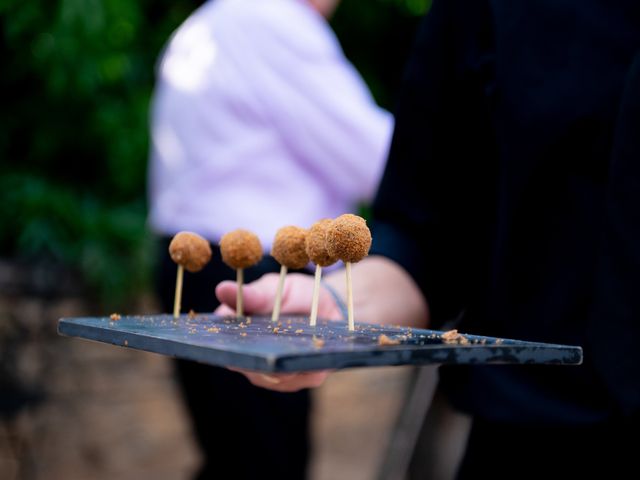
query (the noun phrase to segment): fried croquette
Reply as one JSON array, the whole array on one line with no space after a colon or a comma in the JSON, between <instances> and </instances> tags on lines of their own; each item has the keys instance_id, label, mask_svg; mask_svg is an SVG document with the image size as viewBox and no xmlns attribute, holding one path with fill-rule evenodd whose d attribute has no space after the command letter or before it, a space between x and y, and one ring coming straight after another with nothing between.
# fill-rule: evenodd
<instances>
[{"instance_id":1,"label":"fried croquette","mask_svg":"<svg viewBox=\"0 0 640 480\"><path fill-rule=\"evenodd\" d=\"M169 252L171 257L174 262L183 266L188 272L199 272L210 261L212 254L211 248L209 243L206 239L195 233L183 231L176 234L170 243L169 248Z\"/></svg>"},{"instance_id":2,"label":"fried croquette","mask_svg":"<svg viewBox=\"0 0 640 480\"><path fill-rule=\"evenodd\" d=\"M312 225L308 232L306 240L306 251L311 261L322 267L330 266L338 260L339 258L328 253L327 246L327 232L333 221L330 219L322 219Z\"/></svg>"},{"instance_id":3,"label":"fried croquette","mask_svg":"<svg viewBox=\"0 0 640 480\"><path fill-rule=\"evenodd\" d=\"M273 245L271 250L271 254L281 265L285 266L289 269L299 269L304 267L309 261L309 257L306 250L306 246L307 230L296 226L286 226L279 229L275 237Z\"/></svg>"},{"instance_id":4,"label":"fried croquette","mask_svg":"<svg viewBox=\"0 0 640 480\"><path fill-rule=\"evenodd\" d=\"M262 246L258 237L252 232L242 229L237 229L222 236L219 244L223 262L232 268L237 269L242 269L250 267L256 264L261 260L263 255Z\"/></svg>"},{"instance_id":5,"label":"fried croquette","mask_svg":"<svg viewBox=\"0 0 640 480\"><path fill-rule=\"evenodd\" d=\"M372 240L370 231L363 218L352 214L344 214L337 218L328 226L326 235L327 243L327 250L329 255L340 260L353 263L358 262L368 255Z\"/></svg>"}]
</instances>

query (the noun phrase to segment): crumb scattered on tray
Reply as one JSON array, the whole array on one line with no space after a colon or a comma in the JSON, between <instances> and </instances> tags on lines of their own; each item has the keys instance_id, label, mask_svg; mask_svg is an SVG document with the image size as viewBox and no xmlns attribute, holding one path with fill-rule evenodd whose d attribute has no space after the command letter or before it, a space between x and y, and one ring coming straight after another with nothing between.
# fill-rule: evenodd
<instances>
[{"instance_id":1,"label":"crumb scattered on tray","mask_svg":"<svg viewBox=\"0 0 640 480\"><path fill-rule=\"evenodd\" d=\"M457 329L453 329L443 333L441 337L444 343L451 344L458 344L463 345L469 343L468 339L462 334L458 333Z\"/></svg>"},{"instance_id":2,"label":"crumb scattered on tray","mask_svg":"<svg viewBox=\"0 0 640 480\"><path fill-rule=\"evenodd\" d=\"M502 344L503 342L503 340L499 338L497 340L496 338L495 344L498 345Z\"/></svg>"},{"instance_id":3,"label":"crumb scattered on tray","mask_svg":"<svg viewBox=\"0 0 640 480\"><path fill-rule=\"evenodd\" d=\"M125 339L124 342L124 346L128 346L128 340Z\"/></svg>"},{"instance_id":4,"label":"crumb scattered on tray","mask_svg":"<svg viewBox=\"0 0 640 480\"><path fill-rule=\"evenodd\" d=\"M117 313L112 313L110 316L111 321L117 321L121 319L121 315Z\"/></svg>"},{"instance_id":5,"label":"crumb scattered on tray","mask_svg":"<svg viewBox=\"0 0 640 480\"><path fill-rule=\"evenodd\" d=\"M321 348L324 346L325 342L325 341L314 336L313 335L312 341L315 348Z\"/></svg>"},{"instance_id":6,"label":"crumb scattered on tray","mask_svg":"<svg viewBox=\"0 0 640 480\"><path fill-rule=\"evenodd\" d=\"M192 309L190 309L188 313L188 318L192 319L196 317L196 314L194 310Z\"/></svg>"},{"instance_id":7,"label":"crumb scattered on tray","mask_svg":"<svg viewBox=\"0 0 640 480\"><path fill-rule=\"evenodd\" d=\"M248 325L252 323L252 321L251 317L246 317L246 324Z\"/></svg>"},{"instance_id":8,"label":"crumb scattered on tray","mask_svg":"<svg viewBox=\"0 0 640 480\"><path fill-rule=\"evenodd\" d=\"M294 332L297 334L303 333L305 331L302 329L298 329Z\"/></svg>"},{"instance_id":9,"label":"crumb scattered on tray","mask_svg":"<svg viewBox=\"0 0 640 480\"><path fill-rule=\"evenodd\" d=\"M384 334L382 334L378 336L378 345L384 346L387 345L399 345L401 341L394 339L393 339Z\"/></svg>"},{"instance_id":10,"label":"crumb scattered on tray","mask_svg":"<svg viewBox=\"0 0 640 480\"><path fill-rule=\"evenodd\" d=\"M211 327L206 330L209 332L214 333L218 333L220 331L219 328L215 327Z\"/></svg>"},{"instance_id":11,"label":"crumb scattered on tray","mask_svg":"<svg viewBox=\"0 0 640 480\"><path fill-rule=\"evenodd\" d=\"M272 331L273 333L277 334L279 331L279 327L274 327Z\"/></svg>"},{"instance_id":12,"label":"crumb scattered on tray","mask_svg":"<svg viewBox=\"0 0 640 480\"><path fill-rule=\"evenodd\" d=\"M246 337L247 335L247 333L243 332L241 333L240 334L241 337Z\"/></svg>"}]
</instances>

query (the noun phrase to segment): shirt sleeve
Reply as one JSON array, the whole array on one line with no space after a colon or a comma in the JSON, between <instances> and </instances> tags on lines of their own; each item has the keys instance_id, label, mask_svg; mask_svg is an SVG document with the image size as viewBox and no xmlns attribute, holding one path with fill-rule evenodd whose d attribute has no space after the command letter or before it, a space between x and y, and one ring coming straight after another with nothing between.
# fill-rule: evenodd
<instances>
[{"instance_id":1,"label":"shirt sleeve","mask_svg":"<svg viewBox=\"0 0 640 480\"><path fill-rule=\"evenodd\" d=\"M488 239L493 187L495 183L495 167L491 163L491 152L495 151L494 136L489 127L484 89L487 83L482 65L491 59L487 52L491 41L486 12L459 11L458 1L436 1L421 26L407 68L396 115L396 125L388 162L374 206L373 244L372 253L387 256L403 266L412 276L422 290L429 304L432 320L435 325L457 316L469 301L479 276L486 274ZM482 152L489 160L478 160L476 152ZM484 2L467 2L470 9Z\"/></svg>"},{"instance_id":2,"label":"shirt sleeve","mask_svg":"<svg viewBox=\"0 0 640 480\"><path fill-rule=\"evenodd\" d=\"M377 189L387 156L393 125L393 115L377 106L361 76L346 58L327 22L306 4L289 2L260 2L261 6L254 12L253 23L248 22L255 51L254 58L261 63L259 83L256 87L265 106L264 110L280 132L286 145L318 180L331 185L333 190L352 202L372 199Z\"/></svg>"},{"instance_id":3,"label":"shirt sleeve","mask_svg":"<svg viewBox=\"0 0 640 480\"><path fill-rule=\"evenodd\" d=\"M605 370L602 377L619 400L622 408L632 411L640 406L640 392L637 387L637 380L640 376L640 351L637 347L637 340L640 336L640 296L638 290L640 283L640 141L638 137L640 130L640 53L638 51L628 73L616 123L613 150L610 165L606 198L606 214L600 253L595 278L594 296L590 311L589 327L591 354L594 358L594 364Z\"/></svg>"}]
</instances>

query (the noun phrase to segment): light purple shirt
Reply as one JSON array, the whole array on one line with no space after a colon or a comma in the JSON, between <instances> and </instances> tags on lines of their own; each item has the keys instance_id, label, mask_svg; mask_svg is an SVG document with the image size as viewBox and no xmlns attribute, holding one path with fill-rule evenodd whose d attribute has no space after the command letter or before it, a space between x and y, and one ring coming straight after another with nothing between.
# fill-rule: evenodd
<instances>
[{"instance_id":1,"label":"light purple shirt","mask_svg":"<svg viewBox=\"0 0 640 480\"><path fill-rule=\"evenodd\" d=\"M225 233L238 227L256 232L267 251L278 228L287 225L309 226L317 220L352 211L358 201L371 199L379 183L386 157L393 125L393 117L376 105L362 79L345 57L335 36L325 20L303 0L216 0L202 6L173 34L160 64L152 112L152 146L150 172L150 225L156 232L171 235L181 230L191 230L216 241Z\"/></svg>"}]
</instances>

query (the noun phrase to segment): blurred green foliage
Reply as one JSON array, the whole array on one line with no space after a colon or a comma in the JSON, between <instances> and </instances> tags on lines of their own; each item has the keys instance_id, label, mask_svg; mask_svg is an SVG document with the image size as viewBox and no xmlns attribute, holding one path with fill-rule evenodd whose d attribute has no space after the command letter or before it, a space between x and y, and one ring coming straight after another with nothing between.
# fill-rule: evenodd
<instances>
[{"instance_id":1,"label":"blurred green foliage","mask_svg":"<svg viewBox=\"0 0 640 480\"><path fill-rule=\"evenodd\" d=\"M150 285L155 244L146 229L145 185L148 143L148 110L153 84L154 66L162 47L174 29L202 2L197 1L155 0L28 0L1 0L0 5L0 54L3 59L0 93L0 257L60 263L80 271L90 288L112 308ZM344 0L332 22L348 56L359 67L380 103L391 108L404 63L419 17L429 7L429 0Z\"/></svg>"},{"instance_id":2,"label":"blurred green foliage","mask_svg":"<svg viewBox=\"0 0 640 480\"><path fill-rule=\"evenodd\" d=\"M343 0L331 22L347 56L356 66L366 81L379 104L388 109L393 110L404 68L418 24L431 5L431 0Z\"/></svg>"}]
</instances>

